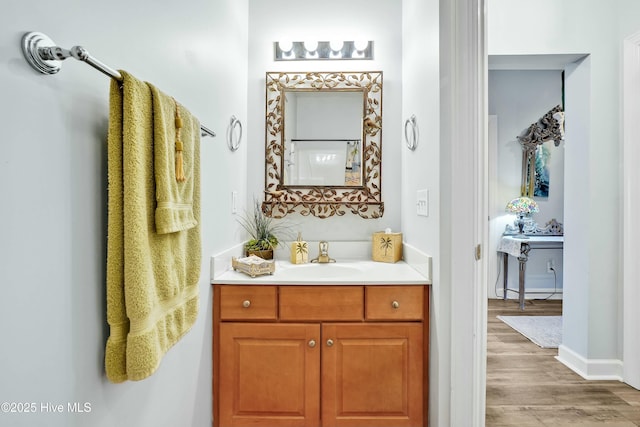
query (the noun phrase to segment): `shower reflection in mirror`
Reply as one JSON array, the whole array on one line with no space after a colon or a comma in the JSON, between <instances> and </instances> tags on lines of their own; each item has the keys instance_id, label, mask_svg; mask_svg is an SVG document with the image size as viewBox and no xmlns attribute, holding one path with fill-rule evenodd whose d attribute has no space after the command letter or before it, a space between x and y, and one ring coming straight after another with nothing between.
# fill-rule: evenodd
<instances>
[{"instance_id":1,"label":"shower reflection in mirror","mask_svg":"<svg viewBox=\"0 0 640 427\"><path fill-rule=\"evenodd\" d=\"M362 161L361 155L362 151L362 143L360 139L291 139L285 154L285 185L294 186L298 185L305 186L362 186L362 173L361 169Z\"/></svg>"}]
</instances>

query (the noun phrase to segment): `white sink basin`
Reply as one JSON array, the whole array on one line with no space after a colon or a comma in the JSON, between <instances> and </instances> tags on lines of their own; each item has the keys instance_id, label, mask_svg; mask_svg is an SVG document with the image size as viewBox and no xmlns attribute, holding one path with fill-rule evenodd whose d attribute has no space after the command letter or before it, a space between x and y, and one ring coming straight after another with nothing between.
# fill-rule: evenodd
<instances>
[{"instance_id":1,"label":"white sink basin","mask_svg":"<svg viewBox=\"0 0 640 427\"><path fill-rule=\"evenodd\" d=\"M312 280L334 279L337 278L351 277L362 273L362 270L354 266L348 265L342 265L334 263L330 263L318 264L314 263L312 264L293 265L287 268L277 269L273 276L276 279L289 279Z\"/></svg>"}]
</instances>

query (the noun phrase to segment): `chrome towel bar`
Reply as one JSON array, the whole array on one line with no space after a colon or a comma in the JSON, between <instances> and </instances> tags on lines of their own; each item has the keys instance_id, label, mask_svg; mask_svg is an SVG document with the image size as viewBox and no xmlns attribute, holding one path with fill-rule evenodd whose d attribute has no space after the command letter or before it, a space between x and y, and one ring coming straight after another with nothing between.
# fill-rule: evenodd
<instances>
[{"instance_id":1,"label":"chrome towel bar","mask_svg":"<svg viewBox=\"0 0 640 427\"><path fill-rule=\"evenodd\" d=\"M22 41L22 48L26 61L37 71L43 74L56 74L61 68L61 61L71 57L84 62L106 75L116 80L121 82L123 79L119 72L106 65L94 58L81 46L75 46L68 50L55 45L55 44L50 38L43 34L38 32L29 32L24 35ZM201 135L215 137L216 133L205 126L201 124Z\"/></svg>"}]
</instances>

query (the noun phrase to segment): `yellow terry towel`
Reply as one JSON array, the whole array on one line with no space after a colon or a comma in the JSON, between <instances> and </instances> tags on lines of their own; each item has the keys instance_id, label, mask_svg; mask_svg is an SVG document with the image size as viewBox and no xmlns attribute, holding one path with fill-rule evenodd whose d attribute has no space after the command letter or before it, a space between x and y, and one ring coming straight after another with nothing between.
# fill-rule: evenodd
<instances>
[{"instance_id":1,"label":"yellow terry towel","mask_svg":"<svg viewBox=\"0 0 640 427\"><path fill-rule=\"evenodd\" d=\"M151 86L120 70L123 77L122 90L116 81L111 81L108 147L108 180L109 186L108 205L107 280L107 320L111 329L105 352L105 366L108 379L113 382L145 379L157 369L164 354L192 327L197 317L199 301L198 286L201 265L200 218L199 122L184 110L188 125L183 126L184 140L194 141L193 148L184 151L184 163L189 166L192 195L191 210L195 224L187 230L160 235L156 230L156 182L154 160L154 116Z\"/></svg>"},{"instance_id":2,"label":"yellow terry towel","mask_svg":"<svg viewBox=\"0 0 640 427\"><path fill-rule=\"evenodd\" d=\"M153 101L154 135L154 162L157 206L155 212L155 218L156 230L158 234L170 233L189 229L197 224L193 214L193 150L200 135L197 120L183 107L172 98L162 92L154 86L147 83L151 89Z\"/></svg>"}]
</instances>

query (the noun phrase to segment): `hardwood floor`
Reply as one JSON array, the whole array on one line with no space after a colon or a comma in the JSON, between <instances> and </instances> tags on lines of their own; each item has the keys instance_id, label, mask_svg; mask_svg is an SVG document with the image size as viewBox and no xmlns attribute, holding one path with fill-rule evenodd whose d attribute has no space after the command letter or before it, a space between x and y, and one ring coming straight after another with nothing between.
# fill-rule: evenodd
<instances>
[{"instance_id":1,"label":"hardwood floor","mask_svg":"<svg viewBox=\"0 0 640 427\"><path fill-rule=\"evenodd\" d=\"M562 315L562 302L558 300L540 301L527 301L525 311L520 311L516 300L489 300L488 322L486 420L486 427L532 427L549 426L558 427L573 426L588 427L592 426L623 427L640 426L640 392L621 382L615 381L587 381L556 360L557 349L542 349L495 317L499 315Z\"/></svg>"}]
</instances>

